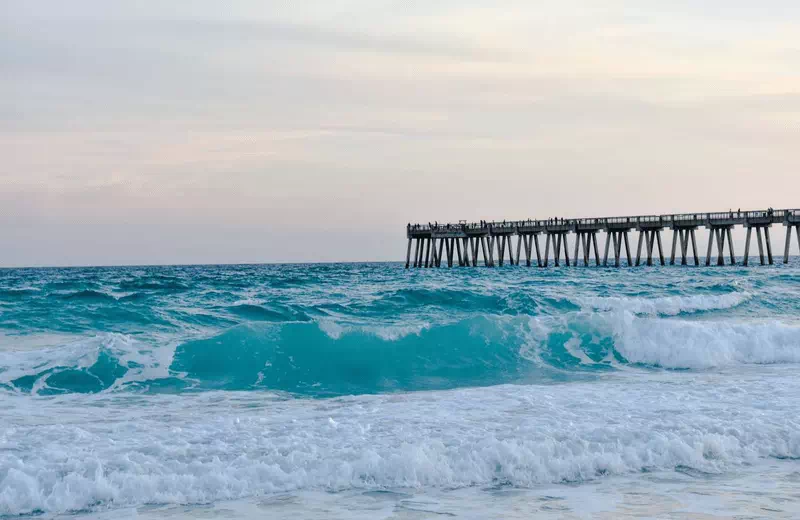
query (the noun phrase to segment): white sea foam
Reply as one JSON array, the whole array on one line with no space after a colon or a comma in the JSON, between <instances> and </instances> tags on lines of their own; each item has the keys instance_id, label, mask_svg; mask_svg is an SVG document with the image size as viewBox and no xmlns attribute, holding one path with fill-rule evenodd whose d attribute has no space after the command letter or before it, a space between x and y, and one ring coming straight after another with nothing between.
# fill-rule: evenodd
<instances>
[{"instance_id":1,"label":"white sea foam","mask_svg":"<svg viewBox=\"0 0 800 520\"><path fill-rule=\"evenodd\" d=\"M90 337L62 339L60 344L43 348L21 350L0 350L0 384L11 385L13 381L25 376L39 375L31 390L34 395L47 386L47 378L66 369L87 369L97 362L101 352L108 352L121 366L131 367L125 375L115 381L111 388L135 381L148 381L170 376L169 371L177 342L169 342L153 347L140 343L128 335L115 333L106 333Z\"/></svg>"},{"instance_id":2,"label":"white sea foam","mask_svg":"<svg viewBox=\"0 0 800 520\"><path fill-rule=\"evenodd\" d=\"M725 320L710 321L702 320L676 320L638 317L627 311L609 317L611 324L616 348L629 362L651 364L669 368L691 368L700 369L738 364L757 364L800 363L800 328L775 321L761 322L745 322Z\"/></svg>"},{"instance_id":3,"label":"white sea foam","mask_svg":"<svg viewBox=\"0 0 800 520\"><path fill-rule=\"evenodd\" d=\"M585 311L583 320L601 335L610 335L614 341L614 348L630 362L662 366L666 368L703 369L741 364L800 363L800 327L779 321L745 321L729 319L703 320L686 320L663 318L658 316L676 316L680 314L711 310L721 310L735 307L752 298L748 292L738 292L721 295L677 296L651 298L637 297L584 297L575 299L582 307L605 312ZM561 317L561 329L569 329Z\"/></svg>"},{"instance_id":4,"label":"white sea foam","mask_svg":"<svg viewBox=\"0 0 800 520\"><path fill-rule=\"evenodd\" d=\"M159 503L195 504L295 490L328 490L404 488L446 488L504 483L525 487L543 483L590 480L603 475L685 467L714 474L742 464L756 464L765 457L800 457L800 427L795 414L800 384L789 370L723 379L710 374L682 374L614 377L590 383L549 386L510 386L442 392L358 397L329 400L277 400L260 393L207 393L182 396L179 401L167 396L65 396L49 400L13 395L10 409L3 410L0 439L0 514L23 514L37 511L58 512Z\"/></svg>"},{"instance_id":5,"label":"white sea foam","mask_svg":"<svg viewBox=\"0 0 800 520\"><path fill-rule=\"evenodd\" d=\"M750 300L751 296L748 292L733 292L719 295L670 296L648 298L644 297L575 297L573 302L584 308L590 308L603 311L618 311L629 312L637 314L662 315L674 316L683 313L690 313L702 311L730 309Z\"/></svg>"},{"instance_id":6,"label":"white sea foam","mask_svg":"<svg viewBox=\"0 0 800 520\"><path fill-rule=\"evenodd\" d=\"M704 369L737 365L800 363L800 326L777 321L689 320L638 315L629 311L618 311L609 313L583 312L568 316L531 317L527 325L519 331L525 338L522 354L527 358L542 363L541 355L560 343L567 352L585 364L595 363L586 356L587 341L599 344L604 339L610 338L614 349L630 363L638 363L676 369ZM611 352L603 362L613 362ZM556 336L556 344L551 343Z\"/></svg>"},{"instance_id":7,"label":"white sea foam","mask_svg":"<svg viewBox=\"0 0 800 520\"><path fill-rule=\"evenodd\" d=\"M105 338L94 337L74 339L63 345L21 351L13 350L0 350L0 366L3 370L0 374L0 382L7 383L17 378L34 373L41 373L61 367L85 368L94 364L97 360L100 350L105 342ZM110 336L112 342L115 336Z\"/></svg>"},{"instance_id":8,"label":"white sea foam","mask_svg":"<svg viewBox=\"0 0 800 520\"><path fill-rule=\"evenodd\" d=\"M374 336L386 341L395 341L411 335L418 335L423 331L431 327L429 323L414 323L378 325L367 325L342 323L331 319L321 319L317 321L318 328L332 339L337 340L346 334L356 332ZM439 324L436 326L441 326L444 324Z\"/></svg>"}]
</instances>

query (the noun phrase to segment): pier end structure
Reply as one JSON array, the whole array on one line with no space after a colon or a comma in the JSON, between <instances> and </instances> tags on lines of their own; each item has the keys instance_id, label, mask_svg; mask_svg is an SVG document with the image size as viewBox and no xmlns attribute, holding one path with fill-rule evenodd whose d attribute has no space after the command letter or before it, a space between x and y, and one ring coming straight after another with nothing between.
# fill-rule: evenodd
<instances>
[{"instance_id":1,"label":"pier end structure","mask_svg":"<svg viewBox=\"0 0 800 520\"><path fill-rule=\"evenodd\" d=\"M482 263L486 267L521 264L523 257L526 266L549 267L551 248L555 267L563 265L608 266L609 251L613 244L614 266L621 267L624 252L628 267L642 264L642 246L646 265L654 265L654 250L658 252L657 262L666 265L661 232L670 228L673 232L669 264L673 265L679 256L681 265L688 265L690 259L699 267L696 231L701 228L709 229L709 241L704 265L711 265L713 247L716 242L716 265L725 265L726 252L731 266L737 264L731 230L742 225L747 231L743 264L748 266L751 240L754 228L761 265L774 263L769 230L774 223L786 226L784 263L788 262L792 234L796 235L800 247L800 209L768 210L594 218L505 221L482 221L475 223L442 224L436 223L407 225L407 243L406 267L441 267L443 262L448 266L476 267ZM629 234L634 231L639 233L635 264L630 245ZM597 236L602 230L606 235L604 254L601 262ZM571 259L568 244L568 234L576 235ZM540 234L545 238L544 251L539 241Z\"/></svg>"}]
</instances>

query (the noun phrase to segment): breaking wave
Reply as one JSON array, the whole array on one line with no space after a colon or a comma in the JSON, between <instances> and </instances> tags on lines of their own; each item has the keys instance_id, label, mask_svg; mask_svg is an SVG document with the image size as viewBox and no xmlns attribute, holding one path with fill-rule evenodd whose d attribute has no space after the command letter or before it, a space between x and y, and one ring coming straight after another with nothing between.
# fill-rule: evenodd
<instances>
[{"instance_id":1,"label":"breaking wave","mask_svg":"<svg viewBox=\"0 0 800 520\"><path fill-rule=\"evenodd\" d=\"M742 364L800 363L800 327L778 321L697 320L658 316L729 307L744 301L746 297L724 295L703 299L624 300L583 302L584 306L606 308L611 311L582 310L557 316L478 316L448 323L386 326L344 325L332 320L307 321L308 317L290 310L274 311L251 305L235 307L254 320L208 337L173 344L149 346L128 335L113 334L80 340L65 346L21 352L0 352L0 384L16 391L43 394L78 392L85 393L124 389L153 391L266 389L318 397L554 381L582 378L629 364L672 369L706 369ZM302 321L281 322L291 317Z\"/></svg>"},{"instance_id":2,"label":"breaking wave","mask_svg":"<svg viewBox=\"0 0 800 520\"><path fill-rule=\"evenodd\" d=\"M642 297L588 297L576 298L576 302L582 306L587 306L598 310L611 311L624 311L636 314L644 314L674 316L681 314L688 314L700 311L723 310L738 306L749 300L751 296L749 293L731 292L720 295L672 296L650 298Z\"/></svg>"}]
</instances>

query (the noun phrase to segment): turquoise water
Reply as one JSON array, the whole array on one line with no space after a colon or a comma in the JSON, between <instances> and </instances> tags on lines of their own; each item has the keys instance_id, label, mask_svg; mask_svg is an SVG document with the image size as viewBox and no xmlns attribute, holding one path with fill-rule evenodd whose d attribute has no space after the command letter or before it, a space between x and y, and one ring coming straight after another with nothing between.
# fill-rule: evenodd
<instances>
[{"instance_id":1,"label":"turquoise water","mask_svg":"<svg viewBox=\"0 0 800 520\"><path fill-rule=\"evenodd\" d=\"M149 267L0 270L0 515L189 515L208 515L334 517L406 517L416 509L476 518L500 514L512 518L522 504L552 506L541 497L562 495L552 517L596 515L610 507L602 485L618 481L651 498L663 495L663 486L695 482L727 498L733 485L748 494L769 479L780 492L750 498L777 516L799 514L800 498L791 491L800 474L800 381L800 260L786 266L754 267L527 268L406 270L399 264ZM695 507L698 514L720 514L719 503L687 500L674 507ZM547 508L524 513L547 515Z\"/></svg>"}]
</instances>

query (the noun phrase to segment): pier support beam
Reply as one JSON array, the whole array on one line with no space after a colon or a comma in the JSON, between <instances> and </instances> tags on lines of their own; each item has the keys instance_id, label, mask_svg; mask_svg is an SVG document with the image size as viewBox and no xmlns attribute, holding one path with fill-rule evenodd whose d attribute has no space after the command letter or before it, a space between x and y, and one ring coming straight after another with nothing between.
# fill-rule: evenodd
<instances>
[{"instance_id":1,"label":"pier support beam","mask_svg":"<svg viewBox=\"0 0 800 520\"><path fill-rule=\"evenodd\" d=\"M579 248L581 240L582 235L580 233L576 233L576 235L574 243L574 252L573 257L574 261L574 265L577 266L579 262L578 258Z\"/></svg>"},{"instance_id":2,"label":"pier support beam","mask_svg":"<svg viewBox=\"0 0 800 520\"><path fill-rule=\"evenodd\" d=\"M583 250L584 265L588 267L589 266L590 246L591 239L590 235L586 233L581 233L581 242Z\"/></svg>"},{"instance_id":3,"label":"pier support beam","mask_svg":"<svg viewBox=\"0 0 800 520\"><path fill-rule=\"evenodd\" d=\"M496 239L498 265L503 267L506 257L506 250L508 253L508 261L510 265L514 265L514 254L512 240L513 242L513 235L499 235Z\"/></svg>"},{"instance_id":4,"label":"pier support beam","mask_svg":"<svg viewBox=\"0 0 800 520\"><path fill-rule=\"evenodd\" d=\"M537 267L542 267L541 257L539 249L538 234L521 234L520 237L525 250L525 259L527 267L531 267L532 263L533 247L535 243ZM517 255L519 260L520 249L518 245ZM518 260L516 265L520 265Z\"/></svg>"},{"instance_id":5,"label":"pier support beam","mask_svg":"<svg viewBox=\"0 0 800 520\"><path fill-rule=\"evenodd\" d=\"M601 265L600 260L597 241L597 232L592 232L591 235L592 240L593 244L593 248L596 262L596 266L600 266Z\"/></svg>"},{"instance_id":6,"label":"pier support beam","mask_svg":"<svg viewBox=\"0 0 800 520\"><path fill-rule=\"evenodd\" d=\"M798 248L800 249L800 225L799 225L795 227L796 231L797 240L798 244Z\"/></svg>"},{"instance_id":7,"label":"pier support beam","mask_svg":"<svg viewBox=\"0 0 800 520\"><path fill-rule=\"evenodd\" d=\"M670 265L674 265L676 257L676 249L680 243L680 255L681 265L688 265L688 248L691 241L692 251L696 267L700 265L699 257L697 251L696 235L695 234L696 227L686 227L672 227L673 231L673 241L670 259ZM660 234L657 238L660 245Z\"/></svg>"},{"instance_id":8,"label":"pier support beam","mask_svg":"<svg viewBox=\"0 0 800 520\"><path fill-rule=\"evenodd\" d=\"M526 266L529 267L531 266L531 241L532 235L520 235L525 249L525 256ZM519 244L518 246L518 253L519 251Z\"/></svg>"},{"instance_id":9,"label":"pier support beam","mask_svg":"<svg viewBox=\"0 0 800 520\"><path fill-rule=\"evenodd\" d=\"M726 234L724 229L718 229L717 232L718 256L717 257L717 265L724 266L724 252L725 248Z\"/></svg>"},{"instance_id":10,"label":"pier support beam","mask_svg":"<svg viewBox=\"0 0 800 520\"><path fill-rule=\"evenodd\" d=\"M480 239L485 267L492 267L491 258L487 254L487 237L480 236Z\"/></svg>"},{"instance_id":11,"label":"pier support beam","mask_svg":"<svg viewBox=\"0 0 800 520\"><path fill-rule=\"evenodd\" d=\"M688 228L687 230L680 230L681 236L681 245L682 249L681 260L681 265L687 265L687 253L689 241L689 232Z\"/></svg>"},{"instance_id":12,"label":"pier support beam","mask_svg":"<svg viewBox=\"0 0 800 520\"><path fill-rule=\"evenodd\" d=\"M633 265L630 246L629 241L628 235L629 235L628 231L624 231L620 233L624 236L625 247L628 264L629 267Z\"/></svg>"},{"instance_id":13,"label":"pier support beam","mask_svg":"<svg viewBox=\"0 0 800 520\"><path fill-rule=\"evenodd\" d=\"M709 239L705 265L709 266L711 262L711 252L715 239L717 244L717 266L725 266L725 243L727 238L731 265L735 265L735 258L733 250L733 246L730 226L707 226L709 230Z\"/></svg>"},{"instance_id":14,"label":"pier support beam","mask_svg":"<svg viewBox=\"0 0 800 520\"><path fill-rule=\"evenodd\" d=\"M426 245L425 268L431 267L430 266L431 244L432 240L433 239L429 238L426 241Z\"/></svg>"},{"instance_id":15,"label":"pier support beam","mask_svg":"<svg viewBox=\"0 0 800 520\"><path fill-rule=\"evenodd\" d=\"M769 224L765 225L747 225L747 235L744 260L743 265L748 265L751 233L754 227L756 231L756 237L759 253L759 257L761 265L764 265L768 262L771 266L773 262L770 237L769 232ZM767 256L767 262L765 262L764 253L764 246L762 243L762 236L761 231L763 227L765 237Z\"/></svg>"},{"instance_id":16,"label":"pier support beam","mask_svg":"<svg viewBox=\"0 0 800 520\"><path fill-rule=\"evenodd\" d=\"M549 258L549 254L551 238L551 234L547 233L546 236L546 240L545 251L543 267L548 267Z\"/></svg>"},{"instance_id":17,"label":"pier support beam","mask_svg":"<svg viewBox=\"0 0 800 520\"><path fill-rule=\"evenodd\" d=\"M789 253L791 242L792 230L792 226L787 226L786 229L785 251L784 254L784 264L788 263ZM410 251L410 244L409 249Z\"/></svg>"},{"instance_id":18,"label":"pier support beam","mask_svg":"<svg viewBox=\"0 0 800 520\"><path fill-rule=\"evenodd\" d=\"M559 243L563 243L563 248L564 254L565 264L568 268L571 265L570 260L568 248L567 232L559 233Z\"/></svg>"},{"instance_id":19,"label":"pier support beam","mask_svg":"<svg viewBox=\"0 0 800 520\"><path fill-rule=\"evenodd\" d=\"M665 265L661 239L661 229L639 229L639 238L637 248L636 261L635 265L639 267L641 259L641 250L643 243L645 244L647 256L647 266L653 266L653 250L657 242L660 261L661 265ZM674 261L674 250L675 244L673 240L673 263Z\"/></svg>"},{"instance_id":20,"label":"pier support beam","mask_svg":"<svg viewBox=\"0 0 800 520\"><path fill-rule=\"evenodd\" d=\"M624 241L626 255L629 267L634 265L631 253L628 237L628 230L615 230L611 229L606 231L607 235L606 245L603 263L604 267L608 265L608 250L612 241L613 243L614 251L615 267L621 267L621 262L622 246Z\"/></svg>"},{"instance_id":21,"label":"pier support beam","mask_svg":"<svg viewBox=\"0 0 800 520\"><path fill-rule=\"evenodd\" d=\"M752 227L747 227L745 250L743 260L743 265L746 266L748 265L749 254L751 237L752 231Z\"/></svg>"},{"instance_id":22,"label":"pier support beam","mask_svg":"<svg viewBox=\"0 0 800 520\"><path fill-rule=\"evenodd\" d=\"M620 267L621 263L622 247L624 242L628 266L634 266L628 236L628 230L617 230L611 229L606 231L607 235L606 247L604 256L603 265L608 265L608 251L610 243L613 242L614 250L615 267Z\"/></svg>"},{"instance_id":23,"label":"pier support beam","mask_svg":"<svg viewBox=\"0 0 800 520\"><path fill-rule=\"evenodd\" d=\"M653 266L653 251L655 244L655 231L651 231L649 235L648 242L648 249L647 266Z\"/></svg>"},{"instance_id":24,"label":"pier support beam","mask_svg":"<svg viewBox=\"0 0 800 520\"><path fill-rule=\"evenodd\" d=\"M730 258L730 265L735 265L736 263L733 240L732 235L731 229L730 227L726 229Z\"/></svg>"},{"instance_id":25,"label":"pier support beam","mask_svg":"<svg viewBox=\"0 0 800 520\"><path fill-rule=\"evenodd\" d=\"M583 259L585 267L590 265L590 259L593 245L594 249L595 263L599 267L601 264L596 237L597 231L576 231L576 239L574 251L574 266L579 264L578 256L579 248Z\"/></svg>"},{"instance_id":26,"label":"pier support beam","mask_svg":"<svg viewBox=\"0 0 800 520\"><path fill-rule=\"evenodd\" d=\"M570 266L570 261L567 238L568 231L556 230L554 231L546 231L546 241L543 267L547 267L549 263L549 254L551 241L553 246L554 259L554 266L561 266L561 253L563 249L565 266ZM537 251L537 260L538 258L538 240L535 234L533 238ZM541 261L539 266L542 266Z\"/></svg>"},{"instance_id":27,"label":"pier support beam","mask_svg":"<svg viewBox=\"0 0 800 520\"><path fill-rule=\"evenodd\" d=\"M761 228L757 226L756 230L757 240L759 252L760 261L761 265L765 265L764 258L762 240Z\"/></svg>"},{"instance_id":28,"label":"pier support beam","mask_svg":"<svg viewBox=\"0 0 800 520\"><path fill-rule=\"evenodd\" d=\"M671 252L670 261L670 265L674 265L675 261L676 249L678 237L679 230L677 229L673 229L673 238Z\"/></svg>"},{"instance_id":29,"label":"pier support beam","mask_svg":"<svg viewBox=\"0 0 800 520\"><path fill-rule=\"evenodd\" d=\"M562 238L561 234L556 234L553 236L554 246L555 244L554 253L554 266L560 266L561 237Z\"/></svg>"},{"instance_id":30,"label":"pier support beam","mask_svg":"<svg viewBox=\"0 0 800 520\"><path fill-rule=\"evenodd\" d=\"M798 248L800 248L800 224L787 223L789 224L784 224L786 227L786 236L784 256L784 264L788 263L790 249L791 245L791 241L792 231L794 230L796 234L797 238Z\"/></svg>"},{"instance_id":31,"label":"pier support beam","mask_svg":"<svg viewBox=\"0 0 800 520\"><path fill-rule=\"evenodd\" d=\"M445 245L447 252L447 259L448 267L451 268L453 267L453 243L452 239L446 239Z\"/></svg>"},{"instance_id":32,"label":"pier support beam","mask_svg":"<svg viewBox=\"0 0 800 520\"><path fill-rule=\"evenodd\" d=\"M707 254L705 264L707 266L711 265L710 264L711 252L714 241L715 233L716 235L716 231L717 230L714 229L710 230L709 238L707 250Z\"/></svg>"},{"instance_id":33,"label":"pier support beam","mask_svg":"<svg viewBox=\"0 0 800 520\"><path fill-rule=\"evenodd\" d=\"M771 242L769 230L769 226L764 226L765 239L769 265L773 265L773 259L771 246Z\"/></svg>"},{"instance_id":34,"label":"pier support beam","mask_svg":"<svg viewBox=\"0 0 800 520\"><path fill-rule=\"evenodd\" d=\"M408 269L410 266L410 258L412 246L412 238L409 237L408 240L407 252L405 265L405 269ZM787 242L787 255L788 253L788 240ZM788 235L790 236L790 229Z\"/></svg>"},{"instance_id":35,"label":"pier support beam","mask_svg":"<svg viewBox=\"0 0 800 520\"><path fill-rule=\"evenodd\" d=\"M644 230L640 230L639 235L638 243L637 246L636 261L635 265L638 266L640 265L641 253L642 246L645 236L648 232ZM648 241L649 243L649 238Z\"/></svg>"},{"instance_id":36,"label":"pier support beam","mask_svg":"<svg viewBox=\"0 0 800 520\"><path fill-rule=\"evenodd\" d=\"M695 229L691 229L691 238L693 254L696 266L700 265L697 249L696 235L696 231Z\"/></svg>"},{"instance_id":37,"label":"pier support beam","mask_svg":"<svg viewBox=\"0 0 800 520\"><path fill-rule=\"evenodd\" d=\"M506 237L507 236L504 235L496 237L497 255L497 262L499 267L502 267L504 263L505 243Z\"/></svg>"}]
</instances>

